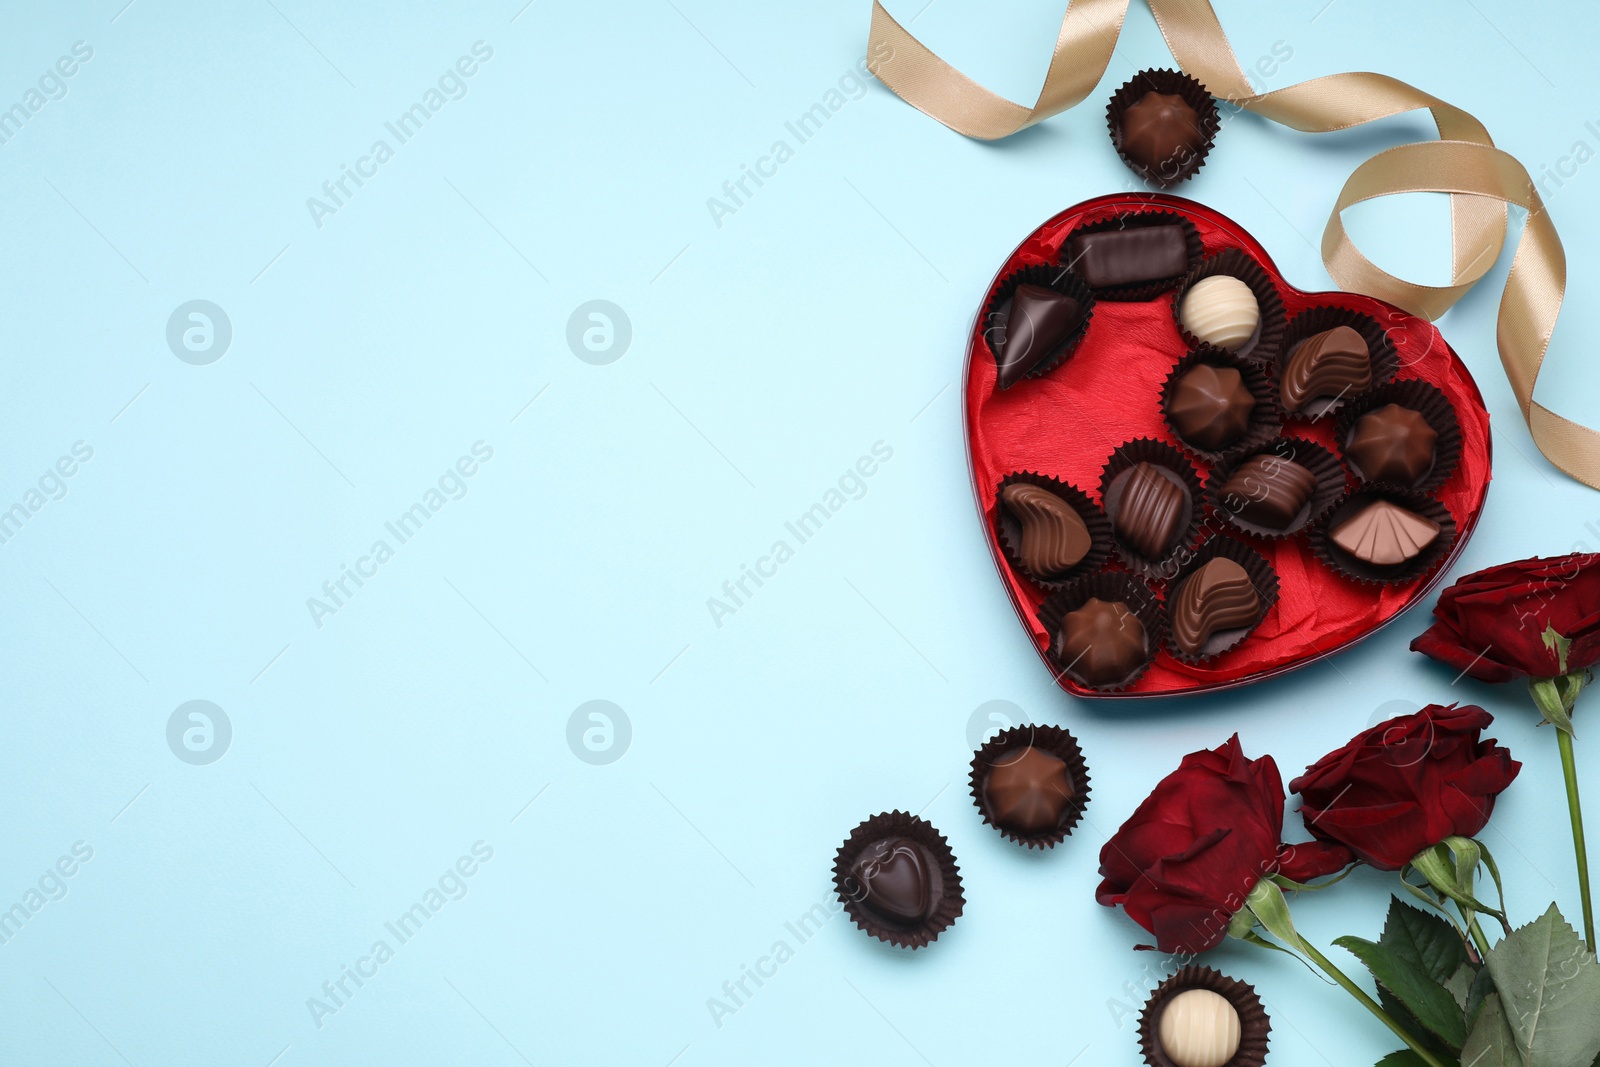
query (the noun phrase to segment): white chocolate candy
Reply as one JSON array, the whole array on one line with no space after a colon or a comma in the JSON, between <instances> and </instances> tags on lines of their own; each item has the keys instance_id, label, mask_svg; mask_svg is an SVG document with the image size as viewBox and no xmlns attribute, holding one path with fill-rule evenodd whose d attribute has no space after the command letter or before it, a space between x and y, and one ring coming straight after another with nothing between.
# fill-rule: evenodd
<instances>
[{"instance_id":1,"label":"white chocolate candy","mask_svg":"<svg viewBox=\"0 0 1600 1067\"><path fill-rule=\"evenodd\" d=\"M1237 1053L1241 1040L1241 1023L1237 1011L1225 997L1207 989L1191 989L1174 996L1166 1005L1159 1020L1158 1037L1162 1049L1176 1067L1224 1067Z\"/></svg>"},{"instance_id":2,"label":"white chocolate candy","mask_svg":"<svg viewBox=\"0 0 1600 1067\"><path fill-rule=\"evenodd\" d=\"M1236 350L1254 335L1260 320L1260 308L1251 288L1235 276L1218 274L1202 279L1189 288L1183 297L1179 312L1180 321L1188 332L1199 339L1229 350Z\"/></svg>"}]
</instances>

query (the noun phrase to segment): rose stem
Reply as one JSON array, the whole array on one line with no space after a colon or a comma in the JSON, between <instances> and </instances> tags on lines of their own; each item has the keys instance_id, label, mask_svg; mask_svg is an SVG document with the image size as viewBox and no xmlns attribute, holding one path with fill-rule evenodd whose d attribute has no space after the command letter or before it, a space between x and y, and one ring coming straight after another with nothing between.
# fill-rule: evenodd
<instances>
[{"instance_id":1,"label":"rose stem","mask_svg":"<svg viewBox=\"0 0 1600 1067\"><path fill-rule=\"evenodd\" d=\"M1472 939L1478 949L1480 961L1486 959L1490 953L1491 948L1478 920L1477 913L1457 903L1457 907L1466 923Z\"/></svg>"},{"instance_id":2,"label":"rose stem","mask_svg":"<svg viewBox=\"0 0 1600 1067\"><path fill-rule=\"evenodd\" d=\"M1572 737L1569 733L1558 729L1556 733L1563 767L1568 805L1572 827L1585 932L1585 940L1592 952L1596 944L1594 916L1589 880L1589 872Z\"/></svg>"},{"instance_id":3,"label":"rose stem","mask_svg":"<svg viewBox=\"0 0 1600 1067\"><path fill-rule=\"evenodd\" d=\"M1296 935L1299 948L1308 956L1331 978L1348 992L1397 1036L1429 1067L1446 1067L1443 1063L1430 1052L1418 1044L1414 1037L1390 1017L1384 1009L1303 937Z\"/></svg>"}]
</instances>

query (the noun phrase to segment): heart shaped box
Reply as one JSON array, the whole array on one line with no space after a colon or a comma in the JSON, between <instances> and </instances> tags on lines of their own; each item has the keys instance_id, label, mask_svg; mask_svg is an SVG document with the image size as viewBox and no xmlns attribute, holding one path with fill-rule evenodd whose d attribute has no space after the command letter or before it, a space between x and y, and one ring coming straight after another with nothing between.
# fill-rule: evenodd
<instances>
[{"instance_id":1,"label":"heart shaped box","mask_svg":"<svg viewBox=\"0 0 1600 1067\"><path fill-rule=\"evenodd\" d=\"M1305 293L1288 285L1262 246L1237 223L1194 201L1160 194L1116 194L1083 202L1056 215L1030 234L1009 256L986 291L970 331L964 379L964 422L969 469L980 519L999 575L1034 646L1063 690L1080 697L1105 699L1183 695L1227 689L1275 677L1352 646L1427 596L1462 552L1481 514L1492 470L1488 413L1470 372L1431 323L1376 298L1345 292ZM1288 321L1311 308L1345 308L1372 317L1384 328L1400 359L1399 378L1422 378L1441 390L1454 409L1461 436L1460 460L1447 481L1431 493L1456 522L1457 537L1443 562L1412 580L1385 584L1360 582L1339 573L1316 557L1305 536L1271 541L1242 537L1271 561L1281 583L1278 602L1248 639L1211 662L1185 665L1163 648L1147 671L1127 689L1106 692L1090 689L1052 668L1046 653L1051 637L1036 615L1048 593L1012 567L996 538L996 487L1012 471L1036 471L1072 483L1098 501L1101 470L1114 446L1145 436L1182 447L1162 418L1160 399L1164 379L1189 348L1174 323L1172 290L1140 302L1100 301L1088 332L1071 356L1050 372L998 392L995 362L983 337L983 309L999 280L1030 264L1060 264L1062 245L1072 229L1127 213L1155 210L1180 213L1198 230L1206 257L1233 248L1259 261L1276 283ZM1339 452L1335 418L1289 417L1284 430ZM1213 463L1190 453L1195 466L1209 477Z\"/></svg>"}]
</instances>

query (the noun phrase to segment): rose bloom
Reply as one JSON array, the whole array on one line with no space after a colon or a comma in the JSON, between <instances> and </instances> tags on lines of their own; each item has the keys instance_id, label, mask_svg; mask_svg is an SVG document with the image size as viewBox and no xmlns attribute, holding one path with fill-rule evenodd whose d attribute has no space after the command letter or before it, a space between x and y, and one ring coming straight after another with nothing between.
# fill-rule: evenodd
<instances>
[{"instance_id":1,"label":"rose bloom","mask_svg":"<svg viewBox=\"0 0 1600 1067\"><path fill-rule=\"evenodd\" d=\"M1279 770L1270 756L1252 760L1244 756L1237 735L1218 748L1186 755L1178 769L1162 781L1102 849L1097 901L1106 906L1122 905L1129 917L1154 935L1161 951L1197 953L1215 946L1227 935L1229 921L1259 880L1275 872L1301 882L1339 871L1352 861L1346 849L1317 842L1293 846L1280 844L1285 797Z\"/></svg>"},{"instance_id":2,"label":"rose bloom","mask_svg":"<svg viewBox=\"0 0 1600 1067\"><path fill-rule=\"evenodd\" d=\"M1484 829L1498 795L1516 778L1521 766L1505 749L1479 735L1493 717L1480 707L1431 705L1414 714L1395 718L1372 728L1317 762L1291 783L1291 790L1301 795L1304 820L1314 837L1347 847L1363 861L1379 869L1398 870L1422 852L1452 836L1472 837Z\"/></svg>"},{"instance_id":3,"label":"rose bloom","mask_svg":"<svg viewBox=\"0 0 1600 1067\"><path fill-rule=\"evenodd\" d=\"M1504 682L1524 677L1551 678L1562 674L1555 649L1545 646L1543 635L1548 625L1571 642L1566 670L1577 671L1600 663L1600 554L1575 554L1546 560L1536 558L1500 565L1463 577L1442 594L1434 610L1436 622L1410 644L1411 649L1445 663L1483 682Z\"/></svg>"}]
</instances>

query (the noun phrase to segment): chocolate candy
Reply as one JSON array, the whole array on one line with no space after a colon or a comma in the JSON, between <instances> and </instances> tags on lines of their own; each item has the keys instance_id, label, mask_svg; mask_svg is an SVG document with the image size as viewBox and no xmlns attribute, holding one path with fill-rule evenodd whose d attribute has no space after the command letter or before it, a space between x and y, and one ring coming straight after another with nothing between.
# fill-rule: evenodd
<instances>
[{"instance_id":1,"label":"chocolate candy","mask_svg":"<svg viewBox=\"0 0 1600 1067\"><path fill-rule=\"evenodd\" d=\"M1200 279L1190 286L1184 294L1179 308L1179 320L1185 330L1195 338L1236 352L1255 335L1260 324L1260 307L1255 294L1245 282L1231 275L1217 274Z\"/></svg>"},{"instance_id":2,"label":"chocolate candy","mask_svg":"<svg viewBox=\"0 0 1600 1067\"><path fill-rule=\"evenodd\" d=\"M1113 484L1120 483L1120 494L1110 518L1115 531L1132 550L1152 560L1164 558L1190 523L1192 504L1188 490L1175 474L1156 464L1141 461L1121 475Z\"/></svg>"},{"instance_id":3,"label":"chocolate candy","mask_svg":"<svg viewBox=\"0 0 1600 1067\"><path fill-rule=\"evenodd\" d=\"M1190 575L1176 591L1171 609L1171 633L1174 644L1188 656L1201 656L1212 636L1224 631L1252 626L1260 615L1261 601L1250 575L1240 564L1228 558L1219 557L1208 561Z\"/></svg>"},{"instance_id":4,"label":"chocolate candy","mask_svg":"<svg viewBox=\"0 0 1600 1067\"><path fill-rule=\"evenodd\" d=\"M1332 543L1356 559L1380 567L1399 566L1414 559L1436 540L1442 530L1438 523L1387 500L1376 499L1344 515L1327 533Z\"/></svg>"},{"instance_id":5,"label":"chocolate candy","mask_svg":"<svg viewBox=\"0 0 1600 1067\"><path fill-rule=\"evenodd\" d=\"M1152 172L1167 173L1173 169L1173 165L1193 155L1205 141L1198 114L1181 96L1150 91L1125 109L1121 118L1120 143L1123 153L1133 162Z\"/></svg>"},{"instance_id":6,"label":"chocolate candy","mask_svg":"<svg viewBox=\"0 0 1600 1067\"><path fill-rule=\"evenodd\" d=\"M1034 484L1018 482L1006 486L1001 494L1002 503L1019 521L1021 528L1021 544L1017 551L1023 566L1035 576L1047 580L1062 576L1083 560L1093 546L1090 532L1077 510L1055 493Z\"/></svg>"},{"instance_id":7,"label":"chocolate candy","mask_svg":"<svg viewBox=\"0 0 1600 1067\"><path fill-rule=\"evenodd\" d=\"M901 947L917 949L932 941L962 913L964 899L959 871L946 839L928 822L903 811L877 814L857 825L835 854L832 877L841 902L853 921L869 935Z\"/></svg>"},{"instance_id":8,"label":"chocolate candy","mask_svg":"<svg viewBox=\"0 0 1600 1067\"><path fill-rule=\"evenodd\" d=\"M1188 269L1188 245L1186 231L1174 223L1079 234L1069 238L1066 265L1080 275L1090 286L1098 288L1138 284L1178 277Z\"/></svg>"},{"instance_id":9,"label":"chocolate candy","mask_svg":"<svg viewBox=\"0 0 1600 1067\"><path fill-rule=\"evenodd\" d=\"M1209 989L1195 988L1178 993L1163 1005L1157 1026L1159 1045L1174 1067L1225 1067L1238 1051L1242 1037L1241 1020L1238 1012L1227 998Z\"/></svg>"},{"instance_id":10,"label":"chocolate candy","mask_svg":"<svg viewBox=\"0 0 1600 1067\"><path fill-rule=\"evenodd\" d=\"M990 769L983 788L990 815L999 828L1022 834L1035 834L1058 827L1077 793L1065 761L1039 748L1028 746L1017 752L1007 753Z\"/></svg>"},{"instance_id":11,"label":"chocolate candy","mask_svg":"<svg viewBox=\"0 0 1600 1067\"><path fill-rule=\"evenodd\" d=\"M1153 992L1140 1016L1140 1044L1148 1067L1262 1067L1266 1059L1271 1026L1253 987L1206 967L1186 966L1160 984Z\"/></svg>"},{"instance_id":12,"label":"chocolate candy","mask_svg":"<svg viewBox=\"0 0 1600 1067\"><path fill-rule=\"evenodd\" d=\"M1219 495L1222 506L1245 521L1272 530L1287 530L1295 521L1311 498L1317 486L1316 476L1300 464L1276 455L1258 455L1246 459L1237 466L1223 485Z\"/></svg>"},{"instance_id":13,"label":"chocolate candy","mask_svg":"<svg viewBox=\"0 0 1600 1067\"><path fill-rule=\"evenodd\" d=\"M850 868L861 889L865 905L884 919L916 924L929 916L932 896L929 864L917 843L901 837L891 837L868 844Z\"/></svg>"},{"instance_id":14,"label":"chocolate candy","mask_svg":"<svg viewBox=\"0 0 1600 1067\"><path fill-rule=\"evenodd\" d=\"M1340 326L1314 335L1303 342L1291 353L1282 370L1280 393L1284 408L1291 412L1303 412L1315 401L1330 401L1368 388L1372 381L1372 363L1369 347L1360 333L1349 326Z\"/></svg>"},{"instance_id":15,"label":"chocolate candy","mask_svg":"<svg viewBox=\"0 0 1600 1067\"><path fill-rule=\"evenodd\" d=\"M1180 437L1198 447L1213 451L1227 447L1245 437L1256 402L1238 369L1201 363L1189 369L1174 385L1167 408L1169 422Z\"/></svg>"},{"instance_id":16,"label":"chocolate candy","mask_svg":"<svg viewBox=\"0 0 1600 1067\"><path fill-rule=\"evenodd\" d=\"M1347 440L1345 452L1366 479L1376 481L1387 481L1409 486L1421 479L1433 466L1438 434L1420 412L1391 403L1371 411L1357 420Z\"/></svg>"},{"instance_id":17,"label":"chocolate candy","mask_svg":"<svg viewBox=\"0 0 1600 1067\"><path fill-rule=\"evenodd\" d=\"M1022 284L1015 290L1002 334L995 347L999 388L1006 389L1058 354L1085 319L1085 310L1078 300L1040 285Z\"/></svg>"},{"instance_id":18,"label":"chocolate candy","mask_svg":"<svg viewBox=\"0 0 1600 1067\"><path fill-rule=\"evenodd\" d=\"M1053 649L1055 655L1065 669L1092 686L1114 686L1125 681L1143 666L1149 655L1146 633L1143 624L1127 604L1091 597L1079 608L1065 615Z\"/></svg>"}]
</instances>

